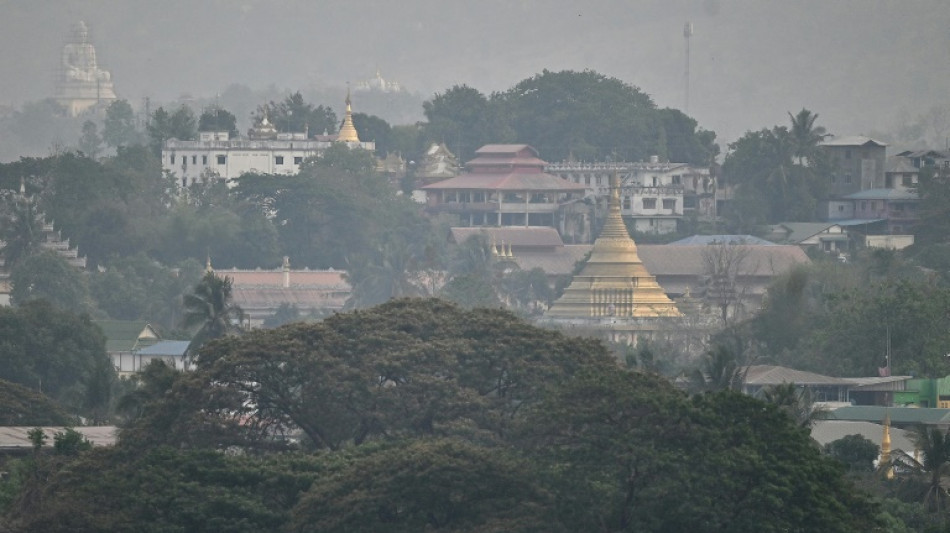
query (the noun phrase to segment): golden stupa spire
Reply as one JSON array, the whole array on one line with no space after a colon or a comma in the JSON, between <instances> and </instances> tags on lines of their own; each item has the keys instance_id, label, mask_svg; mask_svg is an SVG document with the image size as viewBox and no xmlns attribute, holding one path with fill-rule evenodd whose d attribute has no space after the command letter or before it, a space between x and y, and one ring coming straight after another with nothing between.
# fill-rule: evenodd
<instances>
[{"instance_id":1,"label":"golden stupa spire","mask_svg":"<svg viewBox=\"0 0 950 533\"><path fill-rule=\"evenodd\" d=\"M345 115L343 124L338 134L337 141L346 142L360 142L357 131L352 120L352 114L350 92L348 87L347 89Z\"/></svg>"},{"instance_id":2,"label":"golden stupa spire","mask_svg":"<svg viewBox=\"0 0 950 533\"><path fill-rule=\"evenodd\" d=\"M619 317L673 317L682 315L674 303L647 270L638 256L636 244L628 233L621 214L619 177L615 172L610 181L611 191L607 218L600 235L593 245L590 256L580 273L574 277L562 295L545 314L546 317L560 318Z\"/></svg>"},{"instance_id":3,"label":"golden stupa spire","mask_svg":"<svg viewBox=\"0 0 950 533\"><path fill-rule=\"evenodd\" d=\"M213 273L214 271L211 261L210 253L208 253L206 257L206 267L205 269L206 273Z\"/></svg>"},{"instance_id":4,"label":"golden stupa spire","mask_svg":"<svg viewBox=\"0 0 950 533\"><path fill-rule=\"evenodd\" d=\"M894 475L893 466L891 463L891 448L890 425L890 419L889 414L887 411L885 417L883 424L883 435L881 445L881 455L879 463L879 466L885 470L885 477L888 479L893 479Z\"/></svg>"}]
</instances>

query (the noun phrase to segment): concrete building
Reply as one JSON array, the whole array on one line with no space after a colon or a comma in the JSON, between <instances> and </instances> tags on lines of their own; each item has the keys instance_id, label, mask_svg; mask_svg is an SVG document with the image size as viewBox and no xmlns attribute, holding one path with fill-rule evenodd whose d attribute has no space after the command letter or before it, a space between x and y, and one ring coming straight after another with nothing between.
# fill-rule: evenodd
<instances>
[{"instance_id":1,"label":"concrete building","mask_svg":"<svg viewBox=\"0 0 950 533\"><path fill-rule=\"evenodd\" d=\"M463 226L534 227L556 227L562 236L568 235L572 238L589 239L590 223L586 217L588 210L583 201L585 187L544 172L547 163L539 159L538 151L529 145L515 144L511 145L486 145L477 150L475 158L465 164L467 171L453 178L423 186L427 199L427 210L431 213L450 213L458 215Z\"/></svg>"},{"instance_id":2,"label":"concrete building","mask_svg":"<svg viewBox=\"0 0 950 533\"><path fill-rule=\"evenodd\" d=\"M587 163L567 161L548 165L546 171L574 183L584 185L586 197L595 199L601 213L606 213L609 194L609 181L611 173L618 173L621 181L621 213L624 218L633 222L634 231L641 233L664 234L676 232L680 221L686 216L691 215L704 220L713 220L716 215L716 183L706 168L696 168L684 163L661 162L657 156L652 156L648 162L619 162Z\"/></svg>"},{"instance_id":3,"label":"concrete building","mask_svg":"<svg viewBox=\"0 0 950 533\"><path fill-rule=\"evenodd\" d=\"M335 143L343 143L349 147L375 151L375 142L361 142L353 124L350 98L347 94L344 122L338 134L309 137L307 133L278 133L265 114L250 131L247 139L232 139L228 132L212 131L200 132L198 141L167 140L163 146L162 155L162 169L174 175L179 186L186 187L196 182L211 179L221 179L233 184L232 180L246 173L256 173L282 175L292 175L299 172L301 164L308 158L318 155Z\"/></svg>"},{"instance_id":4,"label":"concrete building","mask_svg":"<svg viewBox=\"0 0 950 533\"><path fill-rule=\"evenodd\" d=\"M847 136L824 141L819 145L828 155L833 168L830 186L830 198L838 198L863 190L885 188L886 153L886 144L867 137L859 136Z\"/></svg>"}]
</instances>

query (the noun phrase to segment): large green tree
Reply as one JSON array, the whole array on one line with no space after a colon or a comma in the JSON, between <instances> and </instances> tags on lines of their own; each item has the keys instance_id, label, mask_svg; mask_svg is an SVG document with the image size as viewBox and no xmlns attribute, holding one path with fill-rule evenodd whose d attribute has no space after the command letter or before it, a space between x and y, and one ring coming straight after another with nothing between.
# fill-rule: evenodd
<instances>
[{"instance_id":1,"label":"large green tree","mask_svg":"<svg viewBox=\"0 0 950 533\"><path fill-rule=\"evenodd\" d=\"M10 294L11 302L18 305L37 300L47 300L62 309L77 313L89 311L91 302L86 278L79 269L71 265L55 251L44 251L21 260L12 269L10 275L11 290Z\"/></svg>"},{"instance_id":2,"label":"large green tree","mask_svg":"<svg viewBox=\"0 0 950 533\"><path fill-rule=\"evenodd\" d=\"M83 412L82 405L87 398L101 394L102 390L92 390L101 383L94 383L94 376L104 368L111 372L113 367L105 351L105 339L100 329L92 323L88 316L58 309L45 301L29 301L16 308L0 308L0 379L4 379L43 393L75 408L77 412Z\"/></svg>"},{"instance_id":3,"label":"large green tree","mask_svg":"<svg viewBox=\"0 0 950 533\"><path fill-rule=\"evenodd\" d=\"M236 126L237 120L234 114L223 108L218 106L211 106L203 111L198 120L198 124L197 128L199 132L204 131L227 131L232 139L236 139L240 136Z\"/></svg>"},{"instance_id":4,"label":"large green tree","mask_svg":"<svg viewBox=\"0 0 950 533\"><path fill-rule=\"evenodd\" d=\"M114 147L128 146L142 143L142 133L137 129L135 113L128 101L120 99L112 102L106 110L106 115L103 122L102 139L108 145Z\"/></svg>"}]
</instances>

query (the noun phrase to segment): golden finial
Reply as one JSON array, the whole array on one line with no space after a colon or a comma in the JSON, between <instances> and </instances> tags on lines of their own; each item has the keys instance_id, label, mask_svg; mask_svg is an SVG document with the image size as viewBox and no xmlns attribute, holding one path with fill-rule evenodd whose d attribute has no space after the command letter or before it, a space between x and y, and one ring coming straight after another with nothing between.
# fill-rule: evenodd
<instances>
[{"instance_id":1,"label":"golden finial","mask_svg":"<svg viewBox=\"0 0 950 533\"><path fill-rule=\"evenodd\" d=\"M210 253L208 253L206 257L206 273L212 273L214 272L211 261Z\"/></svg>"}]
</instances>

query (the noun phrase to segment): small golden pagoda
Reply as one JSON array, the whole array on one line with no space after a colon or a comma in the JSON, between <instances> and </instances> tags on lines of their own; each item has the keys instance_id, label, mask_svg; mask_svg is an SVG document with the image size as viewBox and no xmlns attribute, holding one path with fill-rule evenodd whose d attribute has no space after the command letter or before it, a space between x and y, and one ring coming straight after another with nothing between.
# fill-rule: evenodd
<instances>
[{"instance_id":1,"label":"small golden pagoda","mask_svg":"<svg viewBox=\"0 0 950 533\"><path fill-rule=\"evenodd\" d=\"M593 245L590 256L580 273L574 277L562 295L545 314L545 318L558 319L583 318L637 318L678 317L682 315L674 303L647 270L637 254L637 246L628 233L621 216L619 179L616 173L611 178L611 194L606 222L600 235Z\"/></svg>"},{"instance_id":2,"label":"small golden pagoda","mask_svg":"<svg viewBox=\"0 0 950 533\"><path fill-rule=\"evenodd\" d=\"M353 124L350 93L348 88L345 102L346 104L344 121L336 140L342 142L352 142L359 143L360 141L356 128Z\"/></svg>"},{"instance_id":3,"label":"small golden pagoda","mask_svg":"<svg viewBox=\"0 0 950 533\"><path fill-rule=\"evenodd\" d=\"M879 468L883 469L887 479L894 479L894 470L891 459L891 447L890 424L890 420L889 413L886 413L883 425L883 433L881 447L881 452L879 462Z\"/></svg>"}]
</instances>

